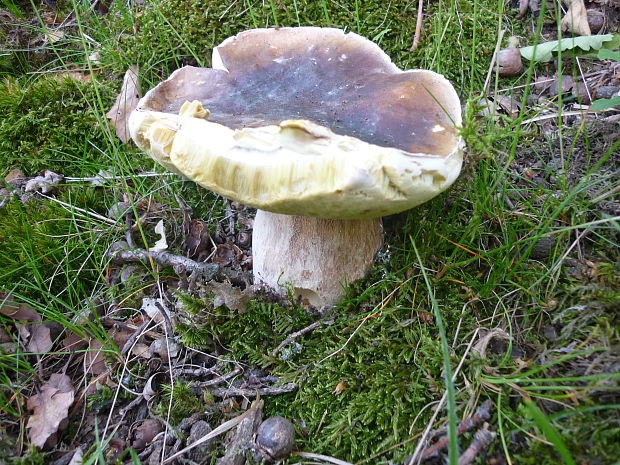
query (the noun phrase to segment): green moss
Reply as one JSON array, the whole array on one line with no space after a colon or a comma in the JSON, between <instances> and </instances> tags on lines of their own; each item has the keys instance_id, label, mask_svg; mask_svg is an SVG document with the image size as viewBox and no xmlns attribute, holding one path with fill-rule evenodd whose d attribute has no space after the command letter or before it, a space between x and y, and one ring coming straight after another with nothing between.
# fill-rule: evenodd
<instances>
[{"instance_id":1,"label":"green moss","mask_svg":"<svg viewBox=\"0 0 620 465\"><path fill-rule=\"evenodd\" d=\"M204 411L204 400L198 395L192 392L189 383L177 382L173 386L167 385L163 385L163 394L161 400L156 407L156 412L163 418L167 418L170 411L170 421L173 426L177 425L183 419L188 418L193 414ZM172 401L169 400L172 396Z\"/></svg>"},{"instance_id":2,"label":"green moss","mask_svg":"<svg viewBox=\"0 0 620 465\"><path fill-rule=\"evenodd\" d=\"M250 28L281 26L312 26L333 27L355 32L372 40L382 47L397 65L403 68L425 67L446 74L464 94L469 92L472 82L483 81L495 45L498 20L497 2L493 0L444 2L427 6L421 39L417 52L410 51L416 24L417 4L406 0L391 1L327 0L312 2L293 0L247 1L227 2L168 0L148 3L143 9L138 19L118 3L115 16L110 14L108 26L114 32L110 37L119 39L109 44L104 53L104 60L120 75L131 63L140 63L143 75L152 85L166 77L173 70L185 64L210 66L212 48L228 37Z\"/></svg>"},{"instance_id":3,"label":"green moss","mask_svg":"<svg viewBox=\"0 0 620 465\"><path fill-rule=\"evenodd\" d=\"M0 175L5 175L11 168L19 168L29 175L35 175L39 170L50 169L74 176L95 174L101 167L102 152L98 149L106 146L106 136L95 113L97 98L94 87L91 83L79 82L68 77L46 76L31 82L21 79L6 79L0 83ZM111 106L110 92L100 87L106 100Z\"/></svg>"}]
</instances>

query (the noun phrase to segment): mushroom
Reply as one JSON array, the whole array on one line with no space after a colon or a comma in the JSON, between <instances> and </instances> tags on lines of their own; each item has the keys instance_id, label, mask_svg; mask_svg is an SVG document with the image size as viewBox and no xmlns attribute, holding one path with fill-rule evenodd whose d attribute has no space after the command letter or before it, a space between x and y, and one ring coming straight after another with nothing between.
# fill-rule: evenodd
<instances>
[{"instance_id":1,"label":"mushroom","mask_svg":"<svg viewBox=\"0 0 620 465\"><path fill-rule=\"evenodd\" d=\"M137 145L165 167L217 193L258 209L252 236L254 279L284 293L291 290L312 306L331 305L343 296L344 286L366 275L383 240L381 217L407 210L428 200L448 188L458 176L462 163L463 143L455 128L461 123L461 106L454 88L443 76L428 70L400 70L376 44L356 34L330 28L300 27L249 30L229 38L213 50L212 68L183 67L147 93L129 119L130 134Z\"/></svg>"}]
</instances>

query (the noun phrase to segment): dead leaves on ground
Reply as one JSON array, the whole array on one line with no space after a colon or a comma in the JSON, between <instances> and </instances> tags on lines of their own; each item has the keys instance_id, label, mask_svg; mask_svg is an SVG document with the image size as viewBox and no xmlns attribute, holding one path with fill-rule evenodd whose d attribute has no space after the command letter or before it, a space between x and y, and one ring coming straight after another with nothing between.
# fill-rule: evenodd
<instances>
[{"instance_id":1,"label":"dead leaves on ground","mask_svg":"<svg viewBox=\"0 0 620 465\"><path fill-rule=\"evenodd\" d=\"M69 409L73 403L74 399L74 390L69 376L62 374L52 374L48 382L43 385L39 394L34 395L28 399L27 408L33 412L27 423L27 427L31 444L42 448L46 443L59 429L68 416Z\"/></svg>"}]
</instances>

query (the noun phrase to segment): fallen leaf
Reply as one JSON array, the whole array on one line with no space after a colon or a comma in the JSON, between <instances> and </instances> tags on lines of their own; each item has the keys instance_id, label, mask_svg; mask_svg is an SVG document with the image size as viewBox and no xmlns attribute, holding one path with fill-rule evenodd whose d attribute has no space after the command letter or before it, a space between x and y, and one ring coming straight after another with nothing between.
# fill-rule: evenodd
<instances>
[{"instance_id":1,"label":"fallen leaf","mask_svg":"<svg viewBox=\"0 0 620 465\"><path fill-rule=\"evenodd\" d=\"M13 169L5 176L5 181L10 184L14 187L19 188L28 181L23 172L19 169Z\"/></svg>"},{"instance_id":2,"label":"fallen leaf","mask_svg":"<svg viewBox=\"0 0 620 465\"><path fill-rule=\"evenodd\" d=\"M587 12L583 0L565 0L565 3L569 6L567 12L561 21L562 30L567 31L582 36L590 36L591 32L587 17Z\"/></svg>"},{"instance_id":3,"label":"fallen leaf","mask_svg":"<svg viewBox=\"0 0 620 465\"><path fill-rule=\"evenodd\" d=\"M34 354L44 354L50 351L53 345L50 328L45 324L38 324L32 325L30 330L31 334L30 339L26 347L28 351Z\"/></svg>"},{"instance_id":4,"label":"fallen leaf","mask_svg":"<svg viewBox=\"0 0 620 465\"><path fill-rule=\"evenodd\" d=\"M65 37L65 32L62 30L48 30L46 33L46 37L48 42L52 44L59 41L60 40Z\"/></svg>"},{"instance_id":5,"label":"fallen leaf","mask_svg":"<svg viewBox=\"0 0 620 465\"><path fill-rule=\"evenodd\" d=\"M205 221L194 219L190 221L188 234L185 240L185 247L190 258L198 256L208 248L210 241Z\"/></svg>"},{"instance_id":6,"label":"fallen leaf","mask_svg":"<svg viewBox=\"0 0 620 465\"><path fill-rule=\"evenodd\" d=\"M90 339L88 350L84 354L84 372L96 375L100 375L106 371L106 367L104 358L103 345L98 339Z\"/></svg>"},{"instance_id":7,"label":"fallen leaf","mask_svg":"<svg viewBox=\"0 0 620 465\"><path fill-rule=\"evenodd\" d=\"M138 450L144 449L155 437L158 434L162 431L162 427L158 420L149 418L144 420L142 424L135 430L134 437L131 447Z\"/></svg>"},{"instance_id":8,"label":"fallen leaf","mask_svg":"<svg viewBox=\"0 0 620 465\"><path fill-rule=\"evenodd\" d=\"M224 266L228 266L232 264L234 260L239 261L243 255L243 251L241 249L231 242L227 242L217 246L213 258L213 262L219 265Z\"/></svg>"},{"instance_id":9,"label":"fallen leaf","mask_svg":"<svg viewBox=\"0 0 620 465\"><path fill-rule=\"evenodd\" d=\"M225 282L220 283L213 281L208 284L208 286L215 294L215 298L213 302L214 307L219 307L224 305L230 309L239 313L242 314L247 312L247 305L249 301L253 296L253 290L249 288L242 290L240 288L232 286L232 284Z\"/></svg>"},{"instance_id":10,"label":"fallen leaf","mask_svg":"<svg viewBox=\"0 0 620 465\"><path fill-rule=\"evenodd\" d=\"M164 362L169 362L169 360L177 357L182 348L182 346L176 342L171 338L166 339L165 337L163 338L157 339L152 342L149 348L149 354L152 356L159 355Z\"/></svg>"},{"instance_id":11,"label":"fallen leaf","mask_svg":"<svg viewBox=\"0 0 620 465\"><path fill-rule=\"evenodd\" d=\"M34 411L29 419L26 427L29 431L30 442L35 446L39 447L43 447L50 436L57 432L62 421L67 418L69 409L74 400L74 390L69 376L62 374L52 374L48 382L41 387L41 392L29 398L27 402L27 408Z\"/></svg>"},{"instance_id":12,"label":"fallen leaf","mask_svg":"<svg viewBox=\"0 0 620 465\"><path fill-rule=\"evenodd\" d=\"M340 395L346 388L346 384L344 381L340 381L336 386L333 392L334 395Z\"/></svg>"},{"instance_id":13,"label":"fallen leaf","mask_svg":"<svg viewBox=\"0 0 620 465\"><path fill-rule=\"evenodd\" d=\"M127 121L132 111L136 108L141 95L138 74L139 69L138 65L132 65L125 73L121 90L113 106L106 115L110 119L111 123L115 126L116 134L125 144L130 138L127 126Z\"/></svg>"},{"instance_id":14,"label":"fallen leaf","mask_svg":"<svg viewBox=\"0 0 620 465\"><path fill-rule=\"evenodd\" d=\"M24 304L21 304L10 295L6 293L0 292L0 314L4 315L16 321L23 322L41 322L42 318L36 310L29 306Z\"/></svg>"}]
</instances>

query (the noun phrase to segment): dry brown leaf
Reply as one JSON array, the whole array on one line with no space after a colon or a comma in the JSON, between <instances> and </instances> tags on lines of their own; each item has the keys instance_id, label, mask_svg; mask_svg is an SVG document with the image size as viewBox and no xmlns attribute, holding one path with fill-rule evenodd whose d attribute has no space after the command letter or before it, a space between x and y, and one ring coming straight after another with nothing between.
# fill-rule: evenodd
<instances>
[{"instance_id":1,"label":"dry brown leaf","mask_svg":"<svg viewBox=\"0 0 620 465\"><path fill-rule=\"evenodd\" d=\"M138 65L132 65L126 72L123 80L123 84L114 105L106 115L115 127L116 133L120 140L126 143L130 138L127 125L127 121L131 112L135 109L142 94L140 88L138 74L139 69Z\"/></svg>"},{"instance_id":2,"label":"dry brown leaf","mask_svg":"<svg viewBox=\"0 0 620 465\"><path fill-rule=\"evenodd\" d=\"M11 296L9 294L0 292L0 314L4 315L14 320L22 322L41 322L42 318L36 310L29 306L18 302Z\"/></svg>"},{"instance_id":3,"label":"dry brown leaf","mask_svg":"<svg viewBox=\"0 0 620 465\"><path fill-rule=\"evenodd\" d=\"M84 357L84 372L89 374L98 375L103 373L106 371L106 367L104 358L103 345L99 340L91 339L89 343L88 351L85 352Z\"/></svg>"},{"instance_id":4,"label":"dry brown leaf","mask_svg":"<svg viewBox=\"0 0 620 465\"><path fill-rule=\"evenodd\" d=\"M53 345L50 327L45 324L30 325L31 337L26 347L29 352L39 354L44 354L50 351Z\"/></svg>"},{"instance_id":5,"label":"dry brown leaf","mask_svg":"<svg viewBox=\"0 0 620 465\"><path fill-rule=\"evenodd\" d=\"M28 420L27 427L29 434L30 442L37 447L43 447L50 437L57 432L61 423L67 418L69 409L74 400L74 390L69 377L63 374L52 374L49 381L41 387L41 392L29 398L27 402L27 408L34 411Z\"/></svg>"},{"instance_id":6,"label":"dry brown leaf","mask_svg":"<svg viewBox=\"0 0 620 465\"><path fill-rule=\"evenodd\" d=\"M583 0L565 0L564 3L566 3L568 7L566 15L562 18L561 23L562 30L571 32L576 35L583 36L591 36L591 30L588 21L587 12Z\"/></svg>"},{"instance_id":7,"label":"dry brown leaf","mask_svg":"<svg viewBox=\"0 0 620 465\"><path fill-rule=\"evenodd\" d=\"M216 296L213 302L214 307L218 307L224 305L230 309L239 313L242 314L247 312L247 305L249 301L253 296L253 289L249 288L242 290L229 283L225 282L220 283L213 281L208 284L209 289L213 291Z\"/></svg>"},{"instance_id":8,"label":"dry brown leaf","mask_svg":"<svg viewBox=\"0 0 620 465\"><path fill-rule=\"evenodd\" d=\"M134 439L131 445L132 448L139 450L143 449L162 431L162 427L158 420L149 418L149 419L144 420L142 424L137 428L134 434Z\"/></svg>"}]
</instances>

